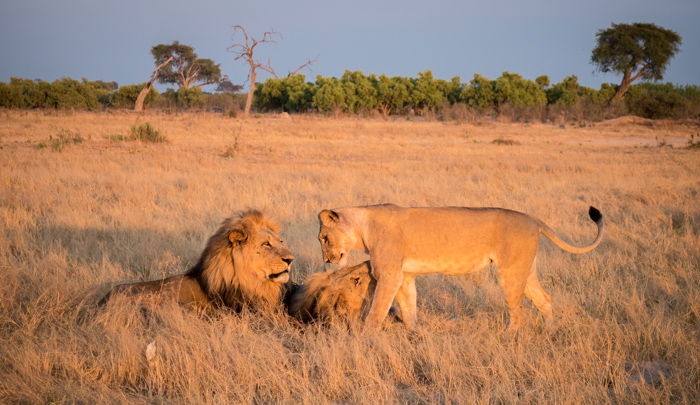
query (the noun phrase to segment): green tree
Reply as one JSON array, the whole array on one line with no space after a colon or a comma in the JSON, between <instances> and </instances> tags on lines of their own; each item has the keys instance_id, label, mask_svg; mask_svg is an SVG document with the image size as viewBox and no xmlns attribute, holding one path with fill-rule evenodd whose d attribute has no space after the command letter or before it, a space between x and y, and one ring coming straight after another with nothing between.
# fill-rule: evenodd
<instances>
[{"instance_id":1,"label":"green tree","mask_svg":"<svg viewBox=\"0 0 700 405\"><path fill-rule=\"evenodd\" d=\"M418 73L418 78L413 80L413 86L411 90L411 100L413 107L419 110L425 110L434 111L445 99L445 94L442 92L438 81L433 78L433 73L429 70Z\"/></svg>"},{"instance_id":2,"label":"green tree","mask_svg":"<svg viewBox=\"0 0 700 405\"><path fill-rule=\"evenodd\" d=\"M409 92L410 80L400 77L396 77L390 78L384 75L377 77L373 75L370 77L377 92L377 101L376 106L384 116L394 113L400 112L410 100L410 94Z\"/></svg>"},{"instance_id":3,"label":"green tree","mask_svg":"<svg viewBox=\"0 0 700 405\"><path fill-rule=\"evenodd\" d=\"M312 106L320 112L336 112L345 109L345 92L342 85L338 79L333 77L328 78L318 75L316 79L316 91L312 99Z\"/></svg>"},{"instance_id":4,"label":"green tree","mask_svg":"<svg viewBox=\"0 0 700 405\"><path fill-rule=\"evenodd\" d=\"M585 93L584 87L579 85L577 76L573 75L564 78L561 82L554 85L549 89L545 90L548 104L554 104L569 107L575 104Z\"/></svg>"},{"instance_id":5,"label":"green tree","mask_svg":"<svg viewBox=\"0 0 700 405\"><path fill-rule=\"evenodd\" d=\"M64 78L52 82L46 89L46 106L58 109L72 109L95 110L101 107L101 103L99 101L100 97L108 93L106 90L98 85L93 85L93 83L84 78L80 81L68 78Z\"/></svg>"},{"instance_id":6,"label":"green tree","mask_svg":"<svg viewBox=\"0 0 700 405\"><path fill-rule=\"evenodd\" d=\"M2 106L9 108L20 108L24 109L31 108L43 108L47 107L46 93L50 86L47 82L16 78L11 78L5 89Z\"/></svg>"},{"instance_id":7,"label":"green tree","mask_svg":"<svg viewBox=\"0 0 700 405\"><path fill-rule=\"evenodd\" d=\"M527 80L518 74L506 72L503 72L501 76L494 81L493 86L495 94L495 101L498 107L507 104L517 107L526 107L541 106L547 104L547 99L545 94L538 84L530 80Z\"/></svg>"},{"instance_id":8,"label":"green tree","mask_svg":"<svg viewBox=\"0 0 700 405\"><path fill-rule=\"evenodd\" d=\"M304 75L298 74L293 76L284 78L270 78L257 87L255 94L255 103L256 107L262 110L280 110L288 112L302 112L308 110L311 105L314 92L314 87L311 83L307 83Z\"/></svg>"},{"instance_id":9,"label":"green tree","mask_svg":"<svg viewBox=\"0 0 700 405\"><path fill-rule=\"evenodd\" d=\"M345 94L345 110L349 112L356 113L363 111L368 111L374 109L377 103L377 91L371 80L360 71L350 71L346 70L340 80Z\"/></svg>"},{"instance_id":10,"label":"green tree","mask_svg":"<svg viewBox=\"0 0 700 405\"><path fill-rule=\"evenodd\" d=\"M547 89L550 85L550 80L548 76L546 75L541 75L536 78L535 81L542 90L543 90Z\"/></svg>"},{"instance_id":11,"label":"green tree","mask_svg":"<svg viewBox=\"0 0 700 405\"><path fill-rule=\"evenodd\" d=\"M438 80L438 84L445 97L450 103L450 104L454 104L460 101L460 97L463 87L460 76L454 76L449 82L444 80Z\"/></svg>"},{"instance_id":12,"label":"green tree","mask_svg":"<svg viewBox=\"0 0 700 405\"><path fill-rule=\"evenodd\" d=\"M198 58L192 47L180 43L176 41L171 44L161 44L154 46L151 50L155 64L158 68L156 69L159 82L165 84L175 84L180 88L186 90L194 86L199 87L218 83L221 78L220 66L209 59Z\"/></svg>"},{"instance_id":13,"label":"green tree","mask_svg":"<svg viewBox=\"0 0 700 405\"><path fill-rule=\"evenodd\" d=\"M469 85L464 87L462 90L460 98L470 106L482 110L489 109L495 107L495 103L496 97L493 82L487 78L479 74L474 74L473 78L469 83Z\"/></svg>"},{"instance_id":14,"label":"green tree","mask_svg":"<svg viewBox=\"0 0 700 405\"><path fill-rule=\"evenodd\" d=\"M634 81L638 79L649 80L661 80L671 58L679 51L682 38L675 32L650 23L634 23L632 24L612 24L611 28L600 30L596 34L597 44L592 52L591 61L601 72L614 72L624 75L619 87L609 104L613 104L621 99Z\"/></svg>"}]
</instances>

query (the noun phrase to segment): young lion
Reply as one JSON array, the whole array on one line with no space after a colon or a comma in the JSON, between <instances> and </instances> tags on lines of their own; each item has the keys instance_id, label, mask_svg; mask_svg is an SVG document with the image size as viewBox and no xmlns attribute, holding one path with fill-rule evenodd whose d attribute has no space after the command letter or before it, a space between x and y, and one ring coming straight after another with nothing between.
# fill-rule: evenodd
<instances>
[{"instance_id":1,"label":"young lion","mask_svg":"<svg viewBox=\"0 0 700 405\"><path fill-rule=\"evenodd\" d=\"M590 206L589 216L598 226L597 238L589 246L579 247L568 244L558 237L553 230L541 221L519 212L500 208L472 208L454 207L432 208L405 208L389 204L381 205L324 210L319 213L320 228L319 237L325 262L345 264L348 252L354 249L370 254L372 273L377 283L371 305L365 322L368 327L376 327L383 321L395 297L401 311L401 317L407 326L412 327L416 324L416 299L415 276L420 274L439 273L452 275L465 274L482 269L494 262L499 270L499 278L509 309L509 328L515 330L522 322L522 305L523 295L529 298L546 318L551 318L551 299L539 284L534 266L541 233L564 251L579 254L590 251L599 244L603 236L604 224L601 212Z\"/></svg>"}]
</instances>

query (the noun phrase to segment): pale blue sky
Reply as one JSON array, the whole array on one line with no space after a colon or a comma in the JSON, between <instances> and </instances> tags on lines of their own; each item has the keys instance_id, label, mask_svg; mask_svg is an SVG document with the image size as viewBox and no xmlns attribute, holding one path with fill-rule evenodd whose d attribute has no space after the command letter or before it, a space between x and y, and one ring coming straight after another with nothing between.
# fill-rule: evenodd
<instances>
[{"instance_id":1,"label":"pale blue sky","mask_svg":"<svg viewBox=\"0 0 700 405\"><path fill-rule=\"evenodd\" d=\"M531 79L546 73L554 83L571 74L577 75L582 84L597 88L601 82L619 82L618 76L598 73L589 62L597 30L607 28L613 23L651 22L677 32L684 38L680 53L672 60L664 80L679 84L700 84L700 0L597 0L575 1L566 0L418 1L370 1L362 0L343 2L315 0L280 1L162 0L0 0L0 82L12 77L37 78L49 81L64 77L116 81L121 85L144 82L154 69L150 49L154 44L178 41L193 46L200 57L214 59L236 84L241 84L247 76L246 67L225 49L232 44L232 25L243 24L254 37L273 29L284 35L277 44L260 47L259 58L270 62L282 75L312 57L319 59L305 75L339 76L347 69L372 73L415 77L418 71L431 69L436 77L446 79L457 76L468 82L475 72L494 79L504 71L519 73Z\"/></svg>"}]
</instances>

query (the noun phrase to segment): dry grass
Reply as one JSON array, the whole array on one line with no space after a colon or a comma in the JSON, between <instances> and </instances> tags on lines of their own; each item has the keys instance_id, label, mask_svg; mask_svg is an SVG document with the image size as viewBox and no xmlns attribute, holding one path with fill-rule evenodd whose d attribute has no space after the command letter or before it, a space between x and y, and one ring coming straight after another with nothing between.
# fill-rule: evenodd
<instances>
[{"instance_id":1,"label":"dry grass","mask_svg":"<svg viewBox=\"0 0 700 405\"><path fill-rule=\"evenodd\" d=\"M0 113L0 402L39 403L571 403L698 403L700 399L700 206L700 153L682 148L699 128L695 124L652 126L629 123L570 128L541 125L444 123L291 117L238 120L215 115L157 115L19 112ZM315 214L322 208L383 202L418 206L501 206L529 212L577 243L590 240L595 230L585 214L589 204L599 207L607 218L607 235L602 245L587 255L573 256L543 242L538 261L543 285L553 296L556 321L547 327L533 310L517 337L504 332L505 306L492 271L466 278L419 277L419 328L411 334L401 325L389 324L380 332L361 334L337 328L297 327L281 315L267 320L251 314L223 313L211 319L167 305L145 313L127 299L81 318L70 300L105 282L149 279L186 270L221 220L235 211L253 206L267 211L282 221L286 242L296 254L295 280L322 269ZM157 145L126 140L129 128L149 121L170 142ZM637 365L660 363L667 369L653 384L634 384ZM55 149L36 147L67 131L84 141ZM518 146L497 145L492 139L512 139ZM148 361L145 350L152 341L156 349ZM659 139L674 147L658 147Z\"/></svg>"}]
</instances>

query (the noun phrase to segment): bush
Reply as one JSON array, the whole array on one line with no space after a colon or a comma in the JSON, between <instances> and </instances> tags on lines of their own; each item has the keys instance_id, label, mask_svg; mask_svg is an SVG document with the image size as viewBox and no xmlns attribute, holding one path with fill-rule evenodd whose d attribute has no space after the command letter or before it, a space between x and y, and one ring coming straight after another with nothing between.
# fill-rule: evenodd
<instances>
[{"instance_id":1,"label":"bush","mask_svg":"<svg viewBox=\"0 0 700 405\"><path fill-rule=\"evenodd\" d=\"M62 152L67 145L74 144L80 144L85 140L80 133L71 131L67 129L62 129L54 136L50 136L48 142L41 142L36 145L36 149L42 149L46 148L50 146L52 151L58 152Z\"/></svg>"},{"instance_id":2,"label":"bush","mask_svg":"<svg viewBox=\"0 0 700 405\"><path fill-rule=\"evenodd\" d=\"M524 79L518 74L503 72L501 76L493 82L493 88L495 95L495 101L497 108L505 104L515 107L537 107L547 105L547 98L545 93L538 84L533 81Z\"/></svg>"},{"instance_id":3,"label":"bush","mask_svg":"<svg viewBox=\"0 0 700 405\"><path fill-rule=\"evenodd\" d=\"M625 96L625 103L630 113L641 117L653 119L666 118L678 119L684 116L689 106L689 100L683 96L682 91L678 88L669 83L665 84L659 84L643 83L630 88Z\"/></svg>"},{"instance_id":4,"label":"bush","mask_svg":"<svg viewBox=\"0 0 700 405\"><path fill-rule=\"evenodd\" d=\"M138 126L132 126L130 133L130 139L139 141L143 142L160 143L167 142L167 138L165 136L161 135L159 131L152 127L150 123L145 123Z\"/></svg>"},{"instance_id":5,"label":"bush","mask_svg":"<svg viewBox=\"0 0 700 405\"><path fill-rule=\"evenodd\" d=\"M268 79L257 87L255 93L255 105L259 110L293 112L303 112L309 110L313 102L314 88L313 84L306 82L304 75L299 74L291 77Z\"/></svg>"},{"instance_id":6,"label":"bush","mask_svg":"<svg viewBox=\"0 0 700 405\"><path fill-rule=\"evenodd\" d=\"M100 99L101 103L108 107L116 108L133 109L138 96L147 83L142 83L140 84L123 86L117 90L104 95ZM144 100L144 105L149 105L159 98L160 94L153 86Z\"/></svg>"},{"instance_id":7,"label":"bush","mask_svg":"<svg viewBox=\"0 0 700 405\"><path fill-rule=\"evenodd\" d=\"M187 89L182 88L177 90L171 89L167 89L162 95L162 97L153 105L162 108L170 108L174 107L179 109L202 108L205 104L205 96L202 90L198 87L195 87Z\"/></svg>"}]
</instances>

